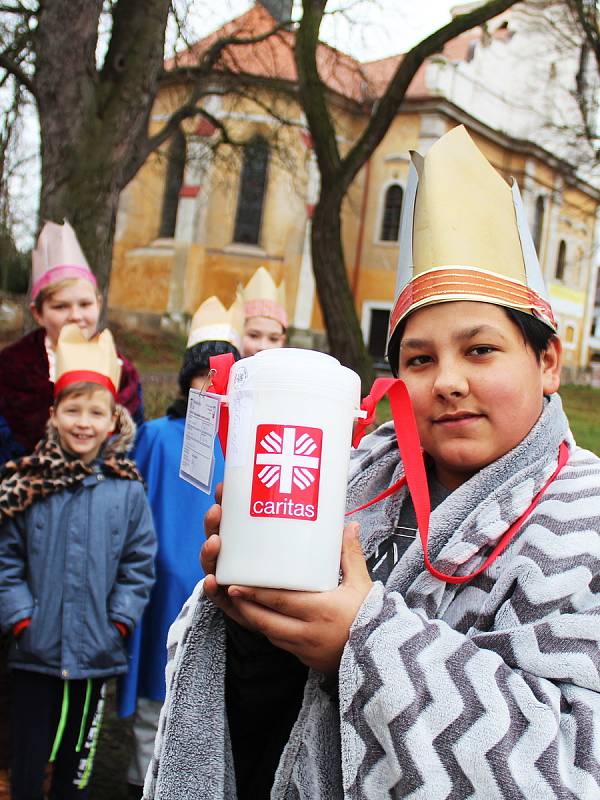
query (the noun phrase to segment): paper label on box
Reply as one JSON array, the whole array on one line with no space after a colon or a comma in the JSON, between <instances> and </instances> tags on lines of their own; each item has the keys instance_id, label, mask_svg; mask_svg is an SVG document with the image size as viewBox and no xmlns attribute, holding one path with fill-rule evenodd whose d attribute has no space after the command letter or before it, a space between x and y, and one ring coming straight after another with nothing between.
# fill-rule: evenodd
<instances>
[{"instance_id":1,"label":"paper label on box","mask_svg":"<svg viewBox=\"0 0 600 800\"><path fill-rule=\"evenodd\" d=\"M189 393L182 452L179 476L208 494L211 492L215 464L214 445L218 427L220 412L220 401L215 397L195 389L190 389Z\"/></svg>"}]
</instances>

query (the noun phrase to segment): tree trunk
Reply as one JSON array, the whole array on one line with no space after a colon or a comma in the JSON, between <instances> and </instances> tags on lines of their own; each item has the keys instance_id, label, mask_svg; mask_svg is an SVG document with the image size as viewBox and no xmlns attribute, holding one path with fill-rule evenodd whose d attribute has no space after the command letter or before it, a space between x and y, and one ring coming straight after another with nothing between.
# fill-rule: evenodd
<instances>
[{"instance_id":1,"label":"tree trunk","mask_svg":"<svg viewBox=\"0 0 600 800\"><path fill-rule=\"evenodd\" d=\"M73 225L83 250L105 294L108 290L112 258L112 249L119 195L138 167L138 153L147 143L148 121L163 64L164 35L170 0L119 0L113 4L111 37L104 65L99 72L95 62L101 0L47 0L41 7L35 43L36 55L35 85L41 132L42 184L40 202L40 219L58 222L65 218Z\"/></svg>"},{"instance_id":2,"label":"tree trunk","mask_svg":"<svg viewBox=\"0 0 600 800\"><path fill-rule=\"evenodd\" d=\"M54 191L55 175L50 178L42 179L40 210L40 221L50 220L60 222L64 219L68 220L76 231L79 242L91 268L98 280L99 289L103 292L105 301L108 292L112 258L113 244L120 189L114 182L102 181L93 181L86 170L73 169L69 180L65 181L62 191ZM90 153L91 161L94 154Z\"/></svg>"},{"instance_id":3,"label":"tree trunk","mask_svg":"<svg viewBox=\"0 0 600 800\"><path fill-rule=\"evenodd\" d=\"M326 326L331 353L343 364L357 372L361 379L363 395L368 393L374 378L373 366L363 342L362 335L354 307L354 299L351 292L346 271L341 239L341 209L343 194L333 188L327 191L322 189L319 201L315 208L312 223L312 236L311 241L314 275Z\"/></svg>"},{"instance_id":4,"label":"tree trunk","mask_svg":"<svg viewBox=\"0 0 600 800\"><path fill-rule=\"evenodd\" d=\"M295 60L298 76L300 102L305 113L321 175L320 197L314 213L312 235L313 268L320 302L327 328L332 354L359 373L365 389L369 387L373 376L373 370L363 340L345 267L340 234L340 216L342 199L352 181L383 139L403 100L406 92L418 69L428 57L441 50L447 41L499 14L514 4L516 0L490 0L454 17L452 21L430 35L404 55L386 90L373 107L368 123L359 138L342 159L337 143L335 122L327 102L327 91L319 73L317 58L319 30L328 0L302 0L303 14L296 33Z\"/></svg>"}]
</instances>

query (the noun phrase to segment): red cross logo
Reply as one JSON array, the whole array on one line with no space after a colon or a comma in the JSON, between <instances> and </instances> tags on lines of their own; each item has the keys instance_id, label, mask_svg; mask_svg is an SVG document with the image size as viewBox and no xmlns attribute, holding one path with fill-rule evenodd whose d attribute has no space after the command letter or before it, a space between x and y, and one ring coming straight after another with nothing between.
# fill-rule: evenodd
<instances>
[{"instance_id":1,"label":"red cross logo","mask_svg":"<svg viewBox=\"0 0 600 800\"><path fill-rule=\"evenodd\" d=\"M322 430L314 428L265 424L257 426L250 514L254 516L317 520L322 437Z\"/></svg>"}]
</instances>

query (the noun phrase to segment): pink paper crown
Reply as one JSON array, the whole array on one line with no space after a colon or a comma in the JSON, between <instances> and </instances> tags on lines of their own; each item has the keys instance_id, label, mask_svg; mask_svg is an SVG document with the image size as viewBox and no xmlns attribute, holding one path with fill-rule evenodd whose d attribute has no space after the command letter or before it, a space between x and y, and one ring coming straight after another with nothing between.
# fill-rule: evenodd
<instances>
[{"instance_id":1,"label":"pink paper crown","mask_svg":"<svg viewBox=\"0 0 600 800\"><path fill-rule=\"evenodd\" d=\"M89 266L80 246L72 227L66 221L61 225L50 222L45 223L40 233L36 247L32 254L32 301L42 289L51 284L64 279L71 278L88 280L95 288L97 284L96 279Z\"/></svg>"}]
</instances>

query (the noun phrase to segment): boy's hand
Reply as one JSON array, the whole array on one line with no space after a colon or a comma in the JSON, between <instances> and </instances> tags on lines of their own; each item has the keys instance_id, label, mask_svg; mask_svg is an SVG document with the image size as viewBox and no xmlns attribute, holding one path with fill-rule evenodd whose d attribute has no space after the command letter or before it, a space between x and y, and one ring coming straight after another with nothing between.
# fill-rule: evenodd
<instances>
[{"instance_id":1,"label":"boy's hand","mask_svg":"<svg viewBox=\"0 0 600 800\"><path fill-rule=\"evenodd\" d=\"M216 503L207 512L204 519L205 534L206 540L200 551L200 558L202 567L205 574L204 585L204 591L208 598L225 613L244 627L251 628L238 613L231 599L228 595L227 588L217 584L215 576L216 565L220 547L219 531L221 518L221 512L222 484L217 484L215 495Z\"/></svg>"},{"instance_id":2,"label":"boy's hand","mask_svg":"<svg viewBox=\"0 0 600 800\"><path fill-rule=\"evenodd\" d=\"M304 592L236 586L219 587L213 575L219 548L218 527L220 520L220 507L214 505L206 516L207 541L202 549L202 561L207 577L204 584L207 595L227 614L244 627L263 633L274 645L292 653L308 666L327 674L336 672L354 619L372 585L358 538L358 524L352 523L344 529L341 564L343 579L337 588L328 592Z\"/></svg>"}]
</instances>

